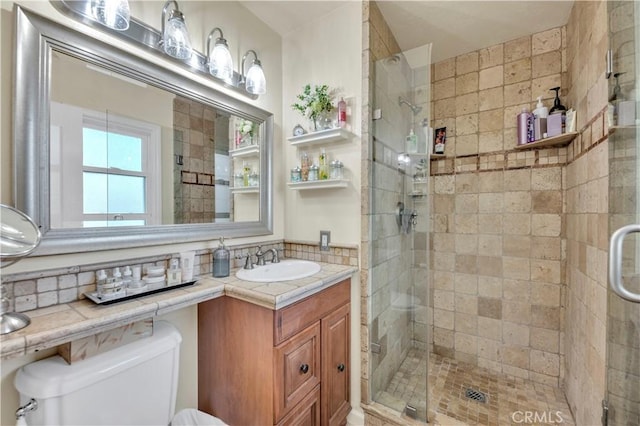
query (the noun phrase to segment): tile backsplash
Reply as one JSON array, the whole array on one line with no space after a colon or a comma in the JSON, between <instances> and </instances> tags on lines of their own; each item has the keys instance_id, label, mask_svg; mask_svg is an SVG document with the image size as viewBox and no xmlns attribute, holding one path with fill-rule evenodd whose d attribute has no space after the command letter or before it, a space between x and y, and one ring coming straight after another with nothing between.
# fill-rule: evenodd
<instances>
[{"instance_id":1,"label":"tile backsplash","mask_svg":"<svg viewBox=\"0 0 640 426\"><path fill-rule=\"evenodd\" d=\"M85 298L84 293L96 291L96 272L102 269L111 271L114 267L139 266L143 269L150 266L161 266L167 269L172 258L180 257L178 253L167 254L135 259L109 262L32 272L2 275L2 289L10 301L10 311L22 312L71 302ZM263 252L273 248L284 254L283 258L297 258L322 262L358 266L358 251L356 246L345 247L332 245L329 251L320 251L317 243L305 242L287 242L282 241L266 242L261 245ZM212 275L212 254L215 249L196 250L194 275ZM231 268L243 267L247 253L255 253L258 244L249 244L245 245L229 246L231 259Z\"/></svg>"}]
</instances>

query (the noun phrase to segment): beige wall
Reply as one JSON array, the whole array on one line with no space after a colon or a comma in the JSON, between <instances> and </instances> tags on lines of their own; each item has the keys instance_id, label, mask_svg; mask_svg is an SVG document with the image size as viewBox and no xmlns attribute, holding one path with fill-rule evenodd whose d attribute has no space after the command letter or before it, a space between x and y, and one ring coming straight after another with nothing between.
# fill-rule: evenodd
<instances>
[{"instance_id":1,"label":"beige wall","mask_svg":"<svg viewBox=\"0 0 640 426\"><path fill-rule=\"evenodd\" d=\"M285 237L292 240L319 241L319 230L331 230L331 241L336 243L360 244L361 178L360 174L361 92L361 2L347 2L328 14L306 22L304 26L283 37L283 77L284 85L282 94L283 118L282 138L276 139L276 144L283 147L284 163L274 178L284 192L286 209ZM337 91L337 96L343 96L349 105L348 114L348 127L354 135L346 141L295 148L285 139L292 136L292 129L298 123L308 129L308 120L290 107L297 99L305 84L318 85L326 84ZM351 181L347 188L298 191L290 190L285 184L289 179L290 169L300 165L300 157L305 151L317 165L320 150L324 147L329 161L339 159L345 165L345 177Z\"/></svg>"},{"instance_id":2,"label":"beige wall","mask_svg":"<svg viewBox=\"0 0 640 426\"><path fill-rule=\"evenodd\" d=\"M279 172L283 169L281 138L282 108L282 49L280 36L271 30L257 18L236 2L215 2L181 1L180 6L185 15L194 48L202 52L205 37L214 26L221 26L230 45L236 69L243 54L249 49L257 50L267 77L268 93L256 101L249 101L274 114L274 233L269 239L282 239L284 235L284 173ZM12 204L13 144L11 122L12 112L13 60L14 18L12 10L14 3L4 0L1 5L1 70L0 91L1 95L0 144L1 176L0 199L2 203ZM18 273L130 259L197 249L216 247L215 242L206 242L158 246L136 249L83 253L25 259L13 266L3 269L3 273ZM197 363L196 316L197 308L192 306L165 317L178 326L183 333L180 386L177 409L197 406ZM15 424L14 412L17 407L17 397L12 384L16 369L20 366L50 353L46 353L2 362L2 399L0 424ZM39 1L22 1L17 3L49 18L111 43L122 44L97 31L84 27L64 17L47 2ZM131 15L159 29L160 13L164 2L131 2ZM142 51L130 48L135 53L161 65L171 68L171 63ZM234 239L233 244L264 242L264 238ZM199 81L225 91L208 80L196 77ZM230 91L231 96L240 97Z\"/></svg>"}]
</instances>

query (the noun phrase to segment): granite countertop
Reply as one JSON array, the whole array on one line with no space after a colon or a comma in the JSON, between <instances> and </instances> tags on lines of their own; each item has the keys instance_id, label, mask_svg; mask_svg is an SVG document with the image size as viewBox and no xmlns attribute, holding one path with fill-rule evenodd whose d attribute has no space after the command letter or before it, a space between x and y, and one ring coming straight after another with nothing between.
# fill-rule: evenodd
<instances>
[{"instance_id":1,"label":"granite countertop","mask_svg":"<svg viewBox=\"0 0 640 426\"><path fill-rule=\"evenodd\" d=\"M25 328L12 333L0 336L1 359L13 358L54 347L58 345L147 318L160 315L225 295L259 305L271 309L280 309L303 299L350 277L357 270L354 266L349 266L316 262L321 266L321 270L312 276L297 280L281 282L263 283L244 281L236 278L234 270L227 278L198 277L197 282L193 285L108 305L98 305L86 299L25 312L31 319L31 324Z\"/></svg>"}]
</instances>

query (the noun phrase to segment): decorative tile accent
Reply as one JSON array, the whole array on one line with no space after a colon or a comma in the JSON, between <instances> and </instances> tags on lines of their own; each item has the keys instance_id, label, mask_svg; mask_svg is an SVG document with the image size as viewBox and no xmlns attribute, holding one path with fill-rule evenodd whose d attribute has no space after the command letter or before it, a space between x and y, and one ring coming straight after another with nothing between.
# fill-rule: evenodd
<instances>
[{"instance_id":1,"label":"decorative tile accent","mask_svg":"<svg viewBox=\"0 0 640 426\"><path fill-rule=\"evenodd\" d=\"M112 262L53 270L6 275L2 276L2 285L11 297L10 302L10 311L21 312L73 302L84 298L84 293L95 291L97 271L103 269L109 271L116 267L133 266L161 266L168 269L171 259L180 256L176 253L144 258L132 259L126 262ZM287 258L296 258L356 267L358 266L358 247L352 247L332 245L329 252L320 251L317 244L307 242L301 243L279 241L232 246L226 246L230 249L231 268L238 268L244 266L246 255L255 253L257 245L261 245L263 252L274 248ZM212 255L214 249L197 250L194 265L196 275L211 275L213 270Z\"/></svg>"},{"instance_id":2,"label":"decorative tile accent","mask_svg":"<svg viewBox=\"0 0 640 426\"><path fill-rule=\"evenodd\" d=\"M69 365L95 355L118 347L144 337L150 337L153 333L153 319L148 319L125 325L87 337L75 340L58 346L58 353Z\"/></svg>"}]
</instances>

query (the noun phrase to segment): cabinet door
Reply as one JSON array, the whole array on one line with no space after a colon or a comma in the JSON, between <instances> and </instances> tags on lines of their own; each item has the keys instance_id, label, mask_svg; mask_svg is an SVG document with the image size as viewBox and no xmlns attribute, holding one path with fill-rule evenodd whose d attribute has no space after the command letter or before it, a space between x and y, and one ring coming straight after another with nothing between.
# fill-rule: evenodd
<instances>
[{"instance_id":1,"label":"cabinet door","mask_svg":"<svg viewBox=\"0 0 640 426\"><path fill-rule=\"evenodd\" d=\"M287 415L283 419L277 426L320 426L320 386L318 386Z\"/></svg>"},{"instance_id":2,"label":"cabinet door","mask_svg":"<svg viewBox=\"0 0 640 426\"><path fill-rule=\"evenodd\" d=\"M322 406L321 421L322 426L335 426L344 424L351 407L349 402L350 386L349 374L350 368L350 305L346 304L321 320L322 344L322 378L321 401Z\"/></svg>"},{"instance_id":3,"label":"cabinet door","mask_svg":"<svg viewBox=\"0 0 640 426\"><path fill-rule=\"evenodd\" d=\"M275 348L275 363L274 374L275 392L274 396L275 414L274 423L278 422L313 389L320 383L320 321L302 331Z\"/></svg>"}]
</instances>

